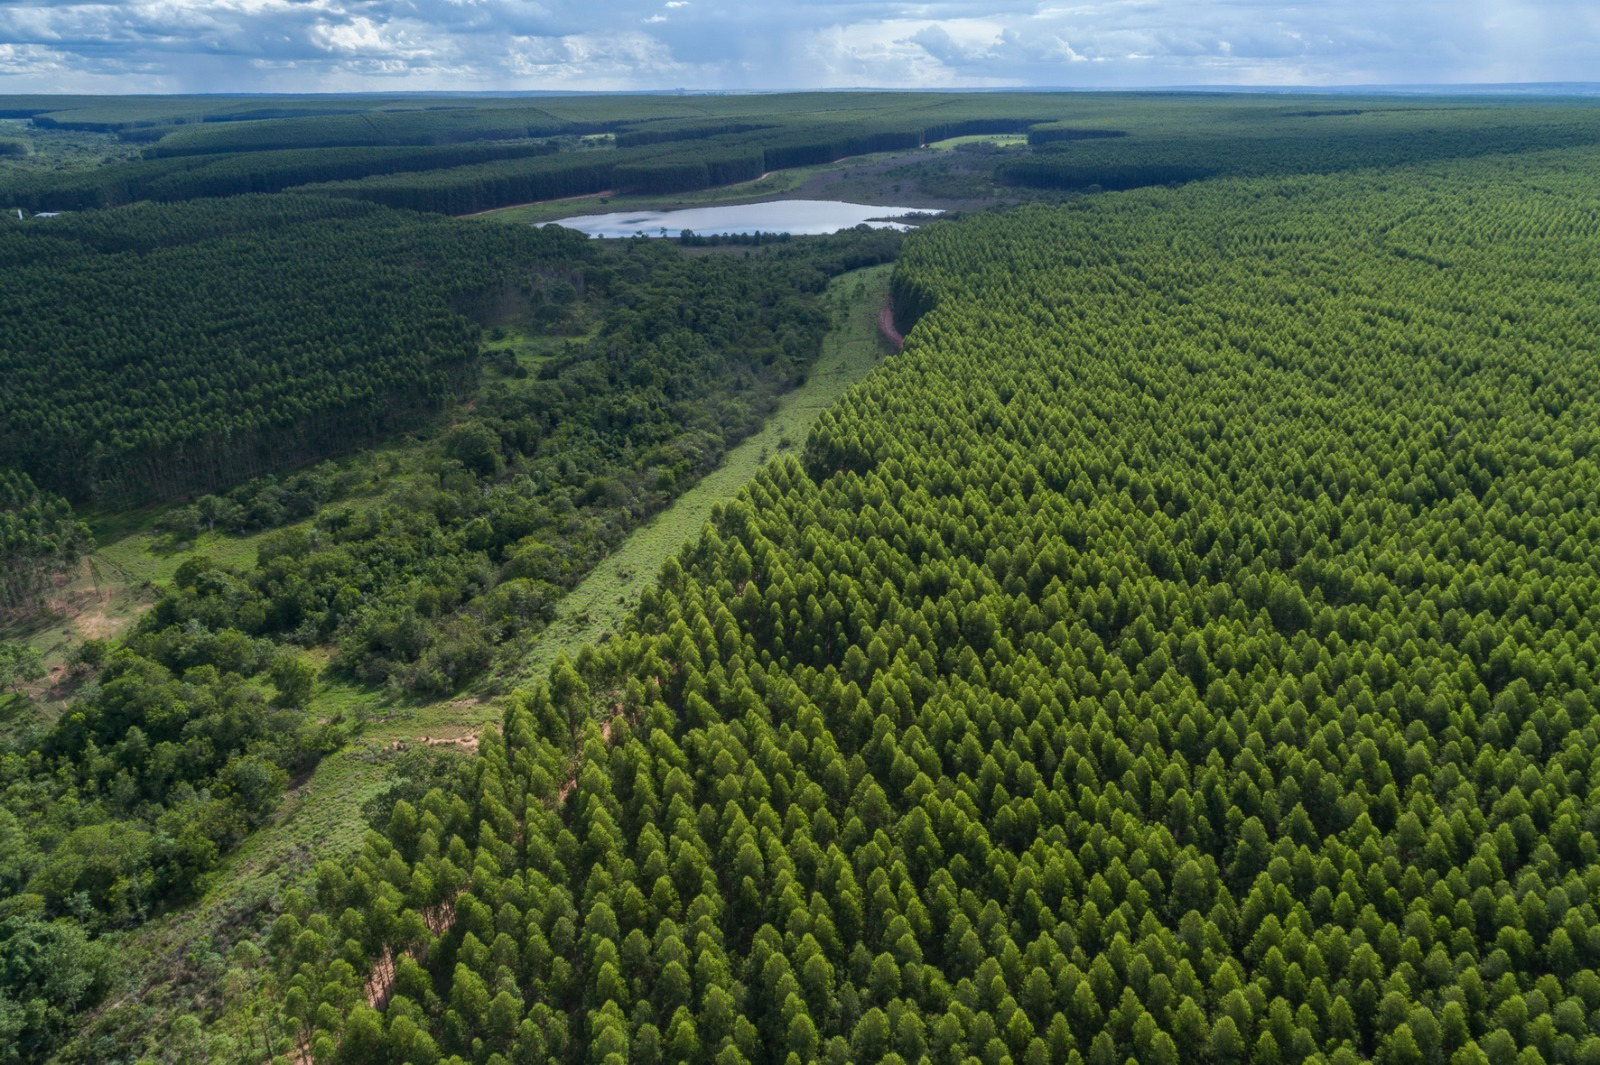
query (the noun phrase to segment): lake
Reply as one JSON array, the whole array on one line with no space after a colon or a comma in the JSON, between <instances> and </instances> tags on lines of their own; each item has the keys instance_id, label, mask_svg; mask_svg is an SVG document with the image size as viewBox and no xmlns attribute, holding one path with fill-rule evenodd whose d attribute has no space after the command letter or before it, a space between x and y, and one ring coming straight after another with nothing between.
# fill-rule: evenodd
<instances>
[{"instance_id":1,"label":"lake","mask_svg":"<svg viewBox=\"0 0 1600 1065\"><path fill-rule=\"evenodd\" d=\"M570 217L542 224L559 225L599 237L662 236L676 237L685 229L700 235L748 234L757 232L811 235L832 233L864 223L880 228L909 229L907 224L889 220L911 214L940 214L936 210L902 207L865 205L825 200L781 200L758 203L661 211L640 210Z\"/></svg>"}]
</instances>

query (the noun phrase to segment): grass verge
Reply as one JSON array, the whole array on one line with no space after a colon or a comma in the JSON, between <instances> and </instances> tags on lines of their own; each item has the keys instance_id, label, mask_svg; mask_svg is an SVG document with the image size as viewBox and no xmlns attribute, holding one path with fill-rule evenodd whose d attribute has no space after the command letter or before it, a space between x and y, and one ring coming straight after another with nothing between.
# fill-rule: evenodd
<instances>
[{"instance_id":1,"label":"grass verge","mask_svg":"<svg viewBox=\"0 0 1600 1065\"><path fill-rule=\"evenodd\" d=\"M975 134L953 137L929 143L927 147L939 150L951 150L966 144L989 144L999 147L1019 147L1027 144L1027 134Z\"/></svg>"}]
</instances>

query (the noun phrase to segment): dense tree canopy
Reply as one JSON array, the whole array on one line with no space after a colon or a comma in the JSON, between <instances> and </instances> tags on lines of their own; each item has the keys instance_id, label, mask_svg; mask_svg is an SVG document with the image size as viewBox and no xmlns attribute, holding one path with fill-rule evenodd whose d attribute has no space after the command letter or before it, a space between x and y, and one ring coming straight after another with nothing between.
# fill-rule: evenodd
<instances>
[{"instance_id":1,"label":"dense tree canopy","mask_svg":"<svg viewBox=\"0 0 1600 1065\"><path fill-rule=\"evenodd\" d=\"M49 923L30 916L0 917L0 1062L8 1065L40 1059L72 1023L74 1012L95 1000L108 982L111 953L103 944L89 943L82 930L69 922Z\"/></svg>"},{"instance_id":2,"label":"dense tree canopy","mask_svg":"<svg viewBox=\"0 0 1600 1065\"><path fill-rule=\"evenodd\" d=\"M371 442L436 412L474 379L478 351L474 326L457 310L487 291L530 289L544 274L570 274L589 254L582 237L568 232L467 225L399 216L346 201L264 196L137 207L0 228L0 314L8 324L0 339L0 369L9 384L0 399L0 456L42 485L73 498L133 502L190 496Z\"/></svg>"},{"instance_id":3,"label":"dense tree canopy","mask_svg":"<svg viewBox=\"0 0 1600 1065\"><path fill-rule=\"evenodd\" d=\"M1600 1057L1600 918L1596 914L1597 473L1596 279L1584 264L1600 210L1587 152L1330 178L1214 183L972 219L919 233L897 271L896 289L915 326L905 351L818 423L802 461L779 460L665 574L630 635L558 667L485 741L470 787L396 805L355 866L323 868L315 905L282 916L275 934L295 1040L318 1061L871 1062L1590 1062ZM377 957L393 958L393 973L363 984Z\"/></svg>"},{"instance_id":4,"label":"dense tree canopy","mask_svg":"<svg viewBox=\"0 0 1600 1065\"><path fill-rule=\"evenodd\" d=\"M69 211L116 206L145 200L169 202L198 198L274 192L298 185L409 171L421 171L495 160L552 154L556 147L542 140L433 147L376 147L298 148L269 151L240 151L218 154L164 156L69 172L13 172L0 181L0 203L40 211Z\"/></svg>"}]
</instances>

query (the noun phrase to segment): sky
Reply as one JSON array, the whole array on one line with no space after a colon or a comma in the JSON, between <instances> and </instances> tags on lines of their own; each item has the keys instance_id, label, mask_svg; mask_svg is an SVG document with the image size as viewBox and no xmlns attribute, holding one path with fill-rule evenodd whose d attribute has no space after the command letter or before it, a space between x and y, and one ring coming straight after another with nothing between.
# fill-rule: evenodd
<instances>
[{"instance_id":1,"label":"sky","mask_svg":"<svg viewBox=\"0 0 1600 1065\"><path fill-rule=\"evenodd\" d=\"M1222 85L1320 86L1571 81L1600 79L1600 2L1566 0L1068 0L599 0L0 0L0 92L263 92L481 90L573 90L1038 87L1097 88Z\"/></svg>"}]
</instances>

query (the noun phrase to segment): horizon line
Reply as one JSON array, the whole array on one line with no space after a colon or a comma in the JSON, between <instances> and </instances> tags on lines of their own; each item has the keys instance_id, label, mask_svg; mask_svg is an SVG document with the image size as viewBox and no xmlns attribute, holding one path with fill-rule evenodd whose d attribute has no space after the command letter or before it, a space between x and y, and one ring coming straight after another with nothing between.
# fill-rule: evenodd
<instances>
[{"instance_id":1,"label":"horizon line","mask_svg":"<svg viewBox=\"0 0 1600 1065\"><path fill-rule=\"evenodd\" d=\"M363 90L308 92L225 90L194 92L0 92L0 98L19 97L125 98L130 97L397 97L617 96L706 95L737 96L796 95L819 93L965 93L995 95L1011 93L1188 93L1405 94L1425 93L1575 95L1600 94L1600 81L1553 81L1465 82L1375 83L1340 85L1280 84L1184 84L1111 87L1105 86L921 86L912 88L884 86L840 86L817 88L739 89L675 87L610 90L556 89L463 89Z\"/></svg>"}]
</instances>

